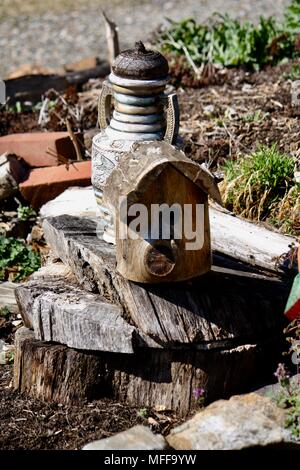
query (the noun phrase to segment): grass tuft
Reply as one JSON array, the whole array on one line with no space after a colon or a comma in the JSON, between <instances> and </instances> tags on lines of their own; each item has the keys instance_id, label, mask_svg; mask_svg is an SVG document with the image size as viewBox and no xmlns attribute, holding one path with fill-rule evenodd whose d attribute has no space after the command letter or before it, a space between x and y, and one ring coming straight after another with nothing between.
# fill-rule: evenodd
<instances>
[{"instance_id":1,"label":"grass tuft","mask_svg":"<svg viewBox=\"0 0 300 470\"><path fill-rule=\"evenodd\" d=\"M293 234L300 234L300 185L294 181L294 159L288 155L282 154L274 143L271 147L261 146L251 155L243 157L237 161L228 161L224 166L225 178L220 187L224 202L227 208L248 219L259 221L267 221L283 232Z\"/></svg>"}]
</instances>

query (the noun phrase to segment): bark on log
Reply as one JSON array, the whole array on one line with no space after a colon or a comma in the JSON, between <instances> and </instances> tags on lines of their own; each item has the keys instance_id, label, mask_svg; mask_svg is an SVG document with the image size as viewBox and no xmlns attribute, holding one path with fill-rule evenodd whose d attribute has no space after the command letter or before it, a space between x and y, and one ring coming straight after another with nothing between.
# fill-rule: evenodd
<instances>
[{"instance_id":1,"label":"bark on log","mask_svg":"<svg viewBox=\"0 0 300 470\"><path fill-rule=\"evenodd\" d=\"M14 388L19 391L46 401L54 401L67 404L72 403L79 402L84 399L93 399L100 384L102 379L99 375L101 362L98 356L90 353L78 352L65 346L45 343L34 339L34 333L28 329L23 327L16 331L15 340L14 373Z\"/></svg>"},{"instance_id":2,"label":"bark on log","mask_svg":"<svg viewBox=\"0 0 300 470\"><path fill-rule=\"evenodd\" d=\"M290 285L275 279L259 279L235 272L212 272L190 282L160 285L141 285L126 280L115 272L115 247L104 242L96 219L85 219L67 216L54 217L44 221L44 230L47 241L57 256L68 265L84 288L92 292L99 292L109 300L122 306L124 318L135 325L139 330L164 347L170 347L197 342L198 347L207 348L255 343L264 339L280 335L283 327L283 312Z\"/></svg>"},{"instance_id":3,"label":"bark on log","mask_svg":"<svg viewBox=\"0 0 300 470\"><path fill-rule=\"evenodd\" d=\"M133 355L113 353L87 353L68 348L64 346L42 342L34 339L33 332L23 327L16 332L14 375L14 386L16 390L46 401L53 401L69 404L102 397L110 397L137 406L157 407L161 409L171 409L183 416L198 405L193 398L193 390L201 387L205 389L208 402L237 393L243 392L262 383L262 376L268 381L267 372L275 369L278 359L277 346L268 342L261 346L247 345L227 350L200 351L188 349L184 352L167 350L143 349Z\"/></svg>"}]
</instances>

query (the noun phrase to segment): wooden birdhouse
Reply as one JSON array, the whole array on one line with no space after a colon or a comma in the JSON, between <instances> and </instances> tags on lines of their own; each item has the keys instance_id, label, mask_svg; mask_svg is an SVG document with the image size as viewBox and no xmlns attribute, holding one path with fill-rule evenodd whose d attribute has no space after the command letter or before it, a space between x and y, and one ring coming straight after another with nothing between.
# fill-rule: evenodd
<instances>
[{"instance_id":1,"label":"wooden birdhouse","mask_svg":"<svg viewBox=\"0 0 300 470\"><path fill-rule=\"evenodd\" d=\"M124 156L107 180L103 194L105 204L114 216L116 240L117 271L127 279L143 283L155 283L187 280L198 276L209 271L211 267L211 250L208 205L208 196L221 204L221 197L217 185L211 174L196 163L187 158L183 152L165 142L151 142L147 143L136 143L128 154Z\"/></svg>"}]
</instances>

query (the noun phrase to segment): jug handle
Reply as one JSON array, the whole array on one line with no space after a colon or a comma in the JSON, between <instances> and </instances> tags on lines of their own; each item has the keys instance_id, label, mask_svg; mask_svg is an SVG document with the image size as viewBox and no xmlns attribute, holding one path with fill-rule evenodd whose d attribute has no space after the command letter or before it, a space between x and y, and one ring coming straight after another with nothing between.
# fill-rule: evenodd
<instances>
[{"instance_id":1,"label":"jug handle","mask_svg":"<svg viewBox=\"0 0 300 470\"><path fill-rule=\"evenodd\" d=\"M179 130L179 108L177 94L173 93L175 94L163 95L162 100L166 108L166 130L164 140L172 145L176 144L177 139Z\"/></svg>"},{"instance_id":2,"label":"jug handle","mask_svg":"<svg viewBox=\"0 0 300 470\"><path fill-rule=\"evenodd\" d=\"M99 98L98 107L98 121L100 129L103 130L108 126L110 118L111 106L111 99L113 95L113 92L112 87L109 81L105 80L103 83L101 93Z\"/></svg>"}]
</instances>

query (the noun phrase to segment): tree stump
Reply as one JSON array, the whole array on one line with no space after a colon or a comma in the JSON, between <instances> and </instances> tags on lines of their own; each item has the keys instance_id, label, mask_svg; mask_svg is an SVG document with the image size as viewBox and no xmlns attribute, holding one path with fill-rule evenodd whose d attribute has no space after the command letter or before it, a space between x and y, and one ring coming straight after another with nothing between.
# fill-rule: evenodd
<instances>
[{"instance_id":1,"label":"tree stump","mask_svg":"<svg viewBox=\"0 0 300 470\"><path fill-rule=\"evenodd\" d=\"M104 241L97 219L61 216L47 219L44 225L46 238L53 251L73 273L71 277L66 274L65 265L61 271L49 267L34 275L34 279L16 289L16 297L25 325L34 330L34 335L25 329L19 331L16 339L15 388L38 398L66 403L77 403L84 399L111 397L133 405L171 409L183 416L198 405L193 397L193 390L203 387L208 402L237 393L245 392L270 380L281 356L284 321L283 310L291 284L276 277L245 271L245 266L236 263L236 269L214 266L212 272L192 281L160 285L139 284L126 280L116 272L115 248Z\"/></svg>"},{"instance_id":2,"label":"tree stump","mask_svg":"<svg viewBox=\"0 0 300 470\"><path fill-rule=\"evenodd\" d=\"M36 340L32 331L22 326L16 333L14 374L14 386L16 390L42 400L69 404L78 403L85 399L89 400L104 397L109 397L135 406L152 407L162 410L173 410L183 417L199 405L193 397L193 390L201 387L205 390L207 402L246 391L259 384L271 364L276 367L276 356L273 344L239 346L229 350L211 350L201 351L191 348L187 350L161 350L145 348L134 354L84 352L72 349L65 346Z\"/></svg>"}]
</instances>

